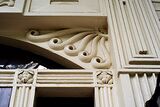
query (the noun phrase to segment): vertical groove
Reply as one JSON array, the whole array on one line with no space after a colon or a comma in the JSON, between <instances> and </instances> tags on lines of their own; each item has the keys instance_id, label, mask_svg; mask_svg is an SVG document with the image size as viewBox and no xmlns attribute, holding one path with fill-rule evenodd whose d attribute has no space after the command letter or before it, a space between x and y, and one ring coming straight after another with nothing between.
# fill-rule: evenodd
<instances>
[{"instance_id":1,"label":"vertical groove","mask_svg":"<svg viewBox=\"0 0 160 107\"><path fill-rule=\"evenodd\" d=\"M16 97L15 99L16 96L16 93L18 88L15 86L13 86L12 91L10 102L10 103L9 107L14 107Z\"/></svg>"},{"instance_id":2,"label":"vertical groove","mask_svg":"<svg viewBox=\"0 0 160 107\"><path fill-rule=\"evenodd\" d=\"M20 98L19 107L23 107L24 99L25 95L24 97L25 93L25 86L23 86L22 89Z\"/></svg>"},{"instance_id":3,"label":"vertical groove","mask_svg":"<svg viewBox=\"0 0 160 107\"><path fill-rule=\"evenodd\" d=\"M130 46L131 47L135 48L134 44L133 46L133 41L132 36L130 28L131 29L130 27L132 27L128 25L130 24L129 21L130 23L129 18L127 15L128 15L127 12L126 6L124 6L122 1L119 2L120 6L122 15L124 23L125 23L125 27L124 25L127 35L126 34L126 39L130 42L128 42ZM132 54L135 54L135 50L134 52L135 49L131 49ZM127 5L128 5L128 4L127 3Z\"/></svg>"},{"instance_id":4,"label":"vertical groove","mask_svg":"<svg viewBox=\"0 0 160 107\"><path fill-rule=\"evenodd\" d=\"M152 96L154 94L155 86L156 88L154 81L153 80L153 76L151 75L147 77L148 79L149 84Z\"/></svg>"},{"instance_id":5,"label":"vertical groove","mask_svg":"<svg viewBox=\"0 0 160 107\"><path fill-rule=\"evenodd\" d=\"M100 87L99 92L100 90L100 101L101 107L105 107L104 104L104 98L103 87Z\"/></svg>"},{"instance_id":6,"label":"vertical groove","mask_svg":"<svg viewBox=\"0 0 160 107\"><path fill-rule=\"evenodd\" d=\"M152 48L153 48L155 52L155 53L159 54L157 53L155 48L158 48L156 39L154 38L158 37L156 35L156 31L155 30L157 29L153 28L152 24L153 26L152 17L153 16L148 15L149 11L147 7L146 9L147 4L145 4L143 0L140 0L139 3L143 11L142 12L144 15L144 19L146 20L146 24L148 27L148 31L150 31L150 37L149 35L148 40L151 45L150 45L152 50Z\"/></svg>"},{"instance_id":7,"label":"vertical groove","mask_svg":"<svg viewBox=\"0 0 160 107\"><path fill-rule=\"evenodd\" d=\"M21 87L17 87L17 93L16 91L17 97L16 95L17 98L15 100L15 106L13 107L19 107L20 98L21 94Z\"/></svg>"},{"instance_id":8,"label":"vertical groove","mask_svg":"<svg viewBox=\"0 0 160 107\"><path fill-rule=\"evenodd\" d=\"M114 29L113 32L114 32L114 36L113 37L115 36L116 37L112 40L116 40L115 44L116 43L117 43L115 47L117 48L118 46L120 48L119 51L116 52L120 52L116 55L119 55L118 60L120 60L121 64L120 62L121 66L119 66L120 69L120 67L125 65L125 58L123 54L125 52L121 51L123 50L122 45L120 41L120 37L117 35L121 35L120 34L118 27L116 18L113 6L113 0L108 0L108 4L110 5L107 5L111 7L109 8L108 6L108 14L112 17L110 18L111 17L108 18L111 26L113 25L113 29L112 27L111 30ZM118 62L117 66L119 64ZM119 58L120 57L122 58Z\"/></svg>"},{"instance_id":9,"label":"vertical groove","mask_svg":"<svg viewBox=\"0 0 160 107\"><path fill-rule=\"evenodd\" d=\"M152 74L153 78L153 80L155 87L156 85L156 78L155 73Z\"/></svg>"},{"instance_id":10,"label":"vertical groove","mask_svg":"<svg viewBox=\"0 0 160 107\"><path fill-rule=\"evenodd\" d=\"M35 92L35 87L33 86L31 87L29 87L29 94L30 92L28 102L28 107L32 107L34 104Z\"/></svg>"},{"instance_id":11,"label":"vertical groove","mask_svg":"<svg viewBox=\"0 0 160 107\"><path fill-rule=\"evenodd\" d=\"M29 87L26 87L26 89L24 101L23 107L28 107L28 101L29 91Z\"/></svg>"},{"instance_id":12,"label":"vertical groove","mask_svg":"<svg viewBox=\"0 0 160 107\"><path fill-rule=\"evenodd\" d=\"M133 15L133 10L131 9L132 7L130 6L130 1L126 1L128 5L126 5L127 6L127 12L129 17L130 16L130 26L132 26L132 28L130 29L132 33L132 39L134 40L133 42L134 42L134 47L137 47L137 49L136 49L136 53L137 51L142 50L142 46L140 41L139 36L138 36L139 34L138 33L136 25L135 18L134 17L136 17ZM132 28L134 28L132 29ZM135 35L133 36L133 35ZM135 39L135 40L134 39Z\"/></svg>"},{"instance_id":13,"label":"vertical groove","mask_svg":"<svg viewBox=\"0 0 160 107\"><path fill-rule=\"evenodd\" d=\"M95 107L101 107L100 104L99 97L100 99L99 92L99 88L97 87L95 87Z\"/></svg>"},{"instance_id":14,"label":"vertical groove","mask_svg":"<svg viewBox=\"0 0 160 107\"><path fill-rule=\"evenodd\" d=\"M123 96L124 102L125 107L136 107L136 103L134 98L134 94L133 91L135 90L133 90L130 78L129 74L120 74L120 79Z\"/></svg>"},{"instance_id":15,"label":"vertical groove","mask_svg":"<svg viewBox=\"0 0 160 107\"><path fill-rule=\"evenodd\" d=\"M114 7L117 7L117 10L116 10L118 14L116 15L120 16L116 18L119 20L120 24L119 23L119 28L121 28L122 32L121 30L122 34L123 35L120 35L122 39L121 40L122 45L123 43L123 47L124 49L122 50L126 51L126 55L128 55L125 57L128 57L127 62L128 60L128 59L132 58L132 54L130 48L130 46L125 44L129 44L129 42L127 38L127 33L125 27L124 19L122 14L122 10L121 10L119 2L117 0L115 1L117 5ZM128 50L125 49L126 47L127 49Z\"/></svg>"},{"instance_id":16,"label":"vertical groove","mask_svg":"<svg viewBox=\"0 0 160 107\"><path fill-rule=\"evenodd\" d=\"M112 95L111 88L108 88L108 92L109 100L109 107L113 107L112 100Z\"/></svg>"},{"instance_id":17,"label":"vertical groove","mask_svg":"<svg viewBox=\"0 0 160 107\"><path fill-rule=\"evenodd\" d=\"M138 75L136 73L134 77L132 77L132 81L131 79L132 83L132 87L134 92L134 96L137 107L143 107L144 101L143 102L143 97L140 86L139 81ZM136 95L136 96L135 97L135 95Z\"/></svg>"},{"instance_id":18,"label":"vertical groove","mask_svg":"<svg viewBox=\"0 0 160 107\"><path fill-rule=\"evenodd\" d=\"M104 99L105 107L110 107L109 102L107 90L107 87L104 87Z\"/></svg>"},{"instance_id":19,"label":"vertical groove","mask_svg":"<svg viewBox=\"0 0 160 107\"><path fill-rule=\"evenodd\" d=\"M151 94L151 93L148 81L146 73L144 73L144 82L146 83L144 83L146 86L147 95L150 100Z\"/></svg>"}]
</instances>

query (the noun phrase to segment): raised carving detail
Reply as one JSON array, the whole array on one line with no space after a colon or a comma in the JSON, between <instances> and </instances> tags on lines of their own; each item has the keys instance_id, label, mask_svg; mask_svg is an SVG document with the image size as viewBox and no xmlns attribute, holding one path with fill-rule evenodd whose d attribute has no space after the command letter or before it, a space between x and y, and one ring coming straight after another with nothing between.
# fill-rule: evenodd
<instances>
[{"instance_id":1,"label":"raised carving detail","mask_svg":"<svg viewBox=\"0 0 160 107\"><path fill-rule=\"evenodd\" d=\"M100 84L106 84L110 85L113 84L113 76L111 72L109 71L98 71L96 75L97 77L97 83Z\"/></svg>"},{"instance_id":2,"label":"raised carving detail","mask_svg":"<svg viewBox=\"0 0 160 107\"><path fill-rule=\"evenodd\" d=\"M25 83L23 84L32 84L33 81L34 71L30 70L20 70L18 74L18 78L17 83L21 84Z\"/></svg>"},{"instance_id":3,"label":"raised carving detail","mask_svg":"<svg viewBox=\"0 0 160 107\"><path fill-rule=\"evenodd\" d=\"M104 30L97 30L82 28L71 28L73 29L68 29L56 31L49 33L45 34L41 34L37 31L36 30L32 30L27 33L27 39L33 42L44 42L48 41L48 46L52 49L56 51L63 50L64 53L69 56L73 57L77 56L79 60L80 60L85 63L89 63L95 68L99 69L106 68L110 68L111 64L111 61L109 53L108 44L108 36L105 32ZM64 37L67 37L67 39L65 38L64 40Z\"/></svg>"},{"instance_id":4,"label":"raised carving detail","mask_svg":"<svg viewBox=\"0 0 160 107\"><path fill-rule=\"evenodd\" d=\"M0 0L0 6L6 5L10 7L14 6L14 2L15 4L14 0Z\"/></svg>"}]
</instances>

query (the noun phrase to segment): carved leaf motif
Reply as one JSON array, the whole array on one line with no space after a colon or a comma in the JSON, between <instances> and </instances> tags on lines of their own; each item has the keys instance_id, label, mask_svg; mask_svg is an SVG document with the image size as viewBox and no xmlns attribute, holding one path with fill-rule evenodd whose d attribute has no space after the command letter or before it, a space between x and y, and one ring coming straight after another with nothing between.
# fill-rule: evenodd
<instances>
[{"instance_id":1,"label":"carved leaf motif","mask_svg":"<svg viewBox=\"0 0 160 107\"><path fill-rule=\"evenodd\" d=\"M63 50L63 52L67 55L71 57L77 57L80 61L84 63L88 63L93 67L97 69L107 69L111 67L111 61L109 51L107 45L106 45L108 41L108 36L105 32L105 30L99 30L83 28L70 28L72 29L67 29L56 31L49 33L44 34L40 34L38 31L32 30L27 33L27 39L31 41L36 43L39 42L47 42L48 40L48 45L52 50L57 51ZM65 35L65 38L67 35L67 39L63 39Z\"/></svg>"}]
</instances>

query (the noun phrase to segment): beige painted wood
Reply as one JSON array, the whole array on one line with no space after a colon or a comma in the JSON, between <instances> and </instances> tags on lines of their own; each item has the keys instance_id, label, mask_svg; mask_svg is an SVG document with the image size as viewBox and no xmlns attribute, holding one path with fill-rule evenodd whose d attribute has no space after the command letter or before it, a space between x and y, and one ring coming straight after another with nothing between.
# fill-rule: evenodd
<instances>
[{"instance_id":1,"label":"beige painted wood","mask_svg":"<svg viewBox=\"0 0 160 107\"><path fill-rule=\"evenodd\" d=\"M30 70L26 70L20 69L18 70L0 70L0 73L2 77L6 74L10 74L14 75L13 80L12 94L11 96L10 107L33 107L36 93L41 96L48 96L55 97L60 96L64 97L66 96L75 97L75 96L79 97L94 96L95 100L94 102L96 107L114 107L114 103L118 103L118 101L112 96L113 92L116 93L111 89L113 89L113 85L109 84L98 84L98 80L97 73L102 72L107 72L104 70L81 70L77 69L67 70L31 70L34 71L33 79L32 83L20 83L19 80L19 75L20 75L22 71L29 72L30 72ZM5 87L6 82L1 85ZM79 93L81 90L81 94Z\"/></svg>"},{"instance_id":2,"label":"beige painted wood","mask_svg":"<svg viewBox=\"0 0 160 107\"><path fill-rule=\"evenodd\" d=\"M160 23L158 17L160 17L159 10L159 0L85 0L80 0L81 4L74 2L54 2L50 0L27 0L25 4L23 0L15 0L15 5L12 7L4 6L0 7L0 43L28 50L30 50L35 53L46 57L52 60L56 60L58 63L75 68L86 68L82 70L77 69L63 70L34 70L35 73L33 77L34 80L30 84L18 83L18 72L15 70L0 70L0 87L12 87L12 92L10 104L10 107L33 107L35 97L38 88L42 95L42 96L53 95L58 91L54 90L60 88L62 92L65 89L70 89L69 91L63 94L55 94L61 96L65 95L68 96L81 96L74 91L77 89L81 90L82 88L85 94L94 91L95 107L142 107L147 100L151 97L154 92L156 81L156 76L160 71L160 36L159 38L160 30ZM51 49L46 41L42 42L44 39L34 42L26 37L27 32L33 29L40 30L40 36L44 36L46 37L53 32L63 28L80 28L87 28L96 30L102 28L106 30L108 34L107 39L108 39L104 44L103 39L94 46L98 48L96 56L100 56L104 59L112 58L112 66L108 68L97 69L88 63L79 60L78 57L73 56L63 53L64 50L59 51ZM103 84L107 76L103 74L100 84L97 72L101 71L106 72L111 71L113 74L112 79L114 84ZM101 52L104 48L105 45L111 55L108 57L108 52ZM58 38L64 41L71 38L66 36ZM92 43L89 43L86 50L93 50L91 47ZM48 90L50 94L42 93ZM76 46L78 46L80 42L76 42ZM85 35L86 38L89 35ZM53 88L54 92L51 92ZM71 93L72 90L75 93ZM64 8L60 7L64 6Z\"/></svg>"},{"instance_id":3,"label":"beige painted wood","mask_svg":"<svg viewBox=\"0 0 160 107\"><path fill-rule=\"evenodd\" d=\"M77 2L60 2L56 2L49 0L27 0L27 5L25 9L25 15L30 16L35 16L33 15L42 16L50 16L48 15L57 16L71 16L69 15L76 16L106 16L106 13L104 9L104 0L80 0Z\"/></svg>"},{"instance_id":4,"label":"beige painted wood","mask_svg":"<svg viewBox=\"0 0 160 107\"><path fill-rule=\"evenodd\" d=\"M151 98L151 96L154 92L156 84L155 85L156 81L156 77L157 73L156 72L150 73L151 72L147 73L137 73L139 72L135 73L131 72L130 73L120 74L120 80L123 96L124 94L123 98L125 102L125 107L131 106L136 107L140 107L144 106L145 102ZM126 88L126 84L128 84L127 87L129 88ZM125 86L124 84L125 81Z\"/></svg>"}]
</instances>

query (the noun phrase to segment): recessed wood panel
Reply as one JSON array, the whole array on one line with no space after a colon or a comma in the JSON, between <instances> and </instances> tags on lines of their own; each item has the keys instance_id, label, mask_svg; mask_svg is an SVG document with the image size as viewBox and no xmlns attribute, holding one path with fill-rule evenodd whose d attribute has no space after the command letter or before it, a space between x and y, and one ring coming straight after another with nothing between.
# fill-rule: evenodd
<instances>
[{"instance_id":1,"label":"recessed wood panel","mask_svg":"<svg viewBox=\"0 0 160 107\"><path fill-rule=\"evenodd\" d=\"M27 0L26 12L24 13L27 15L33 14L44 15L63 16L81 16L106 16L105 9L104 1L102 0Z\"/></svg>"}]
</instances>

